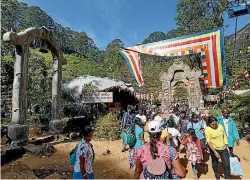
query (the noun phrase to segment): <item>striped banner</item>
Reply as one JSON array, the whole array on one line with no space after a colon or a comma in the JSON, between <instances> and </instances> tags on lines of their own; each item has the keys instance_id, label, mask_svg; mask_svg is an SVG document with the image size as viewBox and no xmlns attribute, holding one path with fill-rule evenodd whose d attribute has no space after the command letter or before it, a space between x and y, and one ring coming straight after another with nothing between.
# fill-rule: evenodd
<instances>
[{"instance_id":1,"label":"striped banner","mask_svg":"<svg viewBox=\"0 0 250 180\"><path fill-rule=\"evenodd\" d=\"M124 50L121 50L122 54L127 54L125 57L131 70L131 72L136 81L139 86L143 84L143 79L142 75L141 68L131 68L131 63L132 65L134 61L140 64L140 57L139 53L160 56L181 56L186 55L195 54L199 53L201 58L204 78L205 87L210 88L218 88L226 84L226 70L224 56L224 38L223 29L219 28L214 30L202 32L191 35L181 37L152 43L129 47Z\"/></svg>"},{"instance_id":2,"label":"striped banner","mask_svg":"<svg viewBox=\"0 0 250 180\"><path fill-rule=\"evenodd\" d=\"M126 50L122 50L120 51L123 56L126 60L129 67L131 73L137 85L137 86L141 87L144 83L142 75L142 68L141 64L140 57L139 53L136 53L132 51Z\"/></svg>"}]
</instances>

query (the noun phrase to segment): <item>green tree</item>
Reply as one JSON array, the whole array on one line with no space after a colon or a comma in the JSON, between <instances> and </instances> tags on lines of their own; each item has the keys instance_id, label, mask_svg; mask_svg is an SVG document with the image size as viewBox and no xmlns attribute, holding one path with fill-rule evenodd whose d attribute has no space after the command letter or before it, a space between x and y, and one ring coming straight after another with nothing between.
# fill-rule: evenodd
<instances>
[{"instance_id":1,"label":"green tree","mask_svg":"<svg viewBox=\"0 0 250 180\"><path fill-rule=\"evenodd\" d=\"M187 34L199 32L216 28L224 26L223 25L223 13L227 5L226 0L185 0L179 2L177 5L177 15L175 18L177 25L185 31L185 34Z\"/></svg>"},{"instance_id":2,"label":"green tree","mask_svg":"<svg viewBox=\"0 0 250 180\"><path fill-rule=\"evenodd\" d=\"M47 69L44 57L37 54L38 53L31 52L30 58L29 59L28 80L28 103L30 106L37 105L41 108L41 112L46 115L47 111L46 108L51 102L52 79L50 74L47 73Z\"/></svg>"},{"instance_id":3,"label":"green tree","mask_svg":"<svg viewBox=\"0 0 250 180\"><path fill-rule=\"evenodd\" d=\"M143 42L143 44L151 43L154 42L161 41L166 39L166 37L165 33L157 31L152 33L151 33L148 38L146 38Z\"/></svg>"},{"instance_id":4,"label":"green tree","mask_svg":"<svg viewBox=\"0 0 250 180\"><path fill-rule=\"evenodd\" d=\"M122 56L120 52L120 51L123 47L123 43L120 39L116 39L107 45L104 57L104 68L106 68L108 72L108 77L123 80L128 80L130 75L128 67L125 60Z\"/></svg>"}]
</instances>

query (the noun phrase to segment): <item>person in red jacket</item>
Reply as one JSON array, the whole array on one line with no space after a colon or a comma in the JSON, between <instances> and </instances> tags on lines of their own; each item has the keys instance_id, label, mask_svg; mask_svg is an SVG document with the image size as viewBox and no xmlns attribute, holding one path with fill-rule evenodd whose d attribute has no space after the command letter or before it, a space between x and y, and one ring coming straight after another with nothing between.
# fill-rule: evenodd
<instances>
[{"instance_id":1,"label":"person in red jacket","mask_svg":"<svg viewBox=\"0 0 250 180\"><path fill-rule=\"evenodd\" d=\"M189 136L184 140L182 141L181 142L182 145L187 145L186 156L188 160L192 167L193 172L196 180L197 178L198 180L198 176L197 163L201 163L203 160L203 154L200 140L196 137L195 130L193 128L189 128L188 131Z\"/></svg>"}]
</instances>

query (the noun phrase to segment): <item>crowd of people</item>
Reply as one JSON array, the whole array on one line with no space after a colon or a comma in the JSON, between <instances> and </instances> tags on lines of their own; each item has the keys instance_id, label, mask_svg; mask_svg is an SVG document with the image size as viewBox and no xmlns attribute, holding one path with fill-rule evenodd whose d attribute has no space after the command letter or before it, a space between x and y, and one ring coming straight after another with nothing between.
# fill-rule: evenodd
<instances>
[{"instance_id":1,"label":"crowd of people","mask_svg":"<svg viewBox=\"0 0 250 180\"><path fill-rule=\"evenodd\" d=\"M220 179L219 168L219 159L223 166L225 179L230 179L230 156L234 156L233 151L235 144L239 146L239 135L238 130L234 121L230 116L228 109L222 109L222 115L217 117L208 116L208 112L193 112L189 115L184 111L179 112L175 109L169 111L168 115L164 114L160 114L158 108L151 110L139 109L137 113L134 108L129 107L123 114L121 118L121 137L123 144L122 152L128 152L129 162L128 167L134 171L134 179L180 179L186 177L186 170L179 157L179 153L185 151L185 157L192 169L195 179L198 179L201 174L196 166L206 166L204 157L210 155L212 162L212 167L216 179ZM71 153L70 162L74 166L73 179L94 179L94 175L92 166L94 159L94 150L90 142L93 136L94 131L90 126L86 126L82 133L83 137Z\"/></svg>"},{"instance_id":2,"label":"crowd of people","mask_svg":"<svg viewBox=\"0 0 250 180\"><path fill-rule=\"evenodd\" d=\"M162 117L157 108L154 108L152 112L139 109L138 114L137 115L133 109L128 109L128 111L124 113L121 120L122 124L121 129L122 130L121 137L123 141L123 147L122 152L125 152L127 147L129 154L129 168L134 170L134 178L137 179L176 179L184 178L186 174L186 171L180 160L179 155L181 145L183 145L183 149L186 153L185 157L188 161L192 169L195 179L197 179L201 173L198 170L197 165L205 166L204 156L210 154L212 162L212 167L216 179L220 179L220 176L218 166L219 158L221 161L223 166L225 179L230 179L230 156L234 156L233 151L235 144L239 146L239 135L238 130L234 121L230 116L228 108L222 109L222 115L217 117L208 116L208 112L203 112L193 111L190 115L183 111L179 112L175 109L169 112L168 117ZM159 167L161 161L164 162L164 168Z\"/></svg>"}]
</instances>

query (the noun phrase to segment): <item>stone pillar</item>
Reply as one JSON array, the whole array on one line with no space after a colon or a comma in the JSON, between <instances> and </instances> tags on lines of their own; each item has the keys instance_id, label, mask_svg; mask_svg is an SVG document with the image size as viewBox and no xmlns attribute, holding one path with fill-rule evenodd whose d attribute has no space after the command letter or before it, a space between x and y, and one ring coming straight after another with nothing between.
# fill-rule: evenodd
<instances>
[{"instance_id":1,"label":"stone pillar","mask_svg":"<svg viewBox=\"0 0 250 180\"><path fill-rule=\"evenodd\" d=\"M52 107L51 111L52 115L52 118L50 122L50 130L54 133L60 133L63 127L63 122L61 119L61 84L62 74L61 70L62 64L60 53L57 57L56 55L52 53L53 61L53 69L52 88Z\"/></svg>"},{"instance_id":2,"label":"stone pillar","mask_svg":"<svg viewBox=\"0 0 250 180\"><path fill-rule=\"evenodd\" d=\"M171 84L170 80L166 80L166 78L163 82L162 80L162 90L164 91L163 93L163 97L161 101L161 106L163 111L168 110L171 108L171 100L170 93L166 98L165 95L165 90L168 90L170 92L171 89L170 84Z\"/></svg>"},{"instance_id":3,"label":"stone pillar","mask_svg":"<svg viewBox=\"0 0 250 180\"><path fill-rule=\"evenodd\" d=\"M12 145L15 146L23 145L27 143L28 141L28 125L26 124L27 116L27 91L28 85L27 87L28 78L27 73L28 75L28 46L16 45L15 48L15 53L16 59L14 65L14 78L13 83L12 104L12 119L11 124L8 128L8 136L10 137Z\"/></svg>"}]
</instances>

